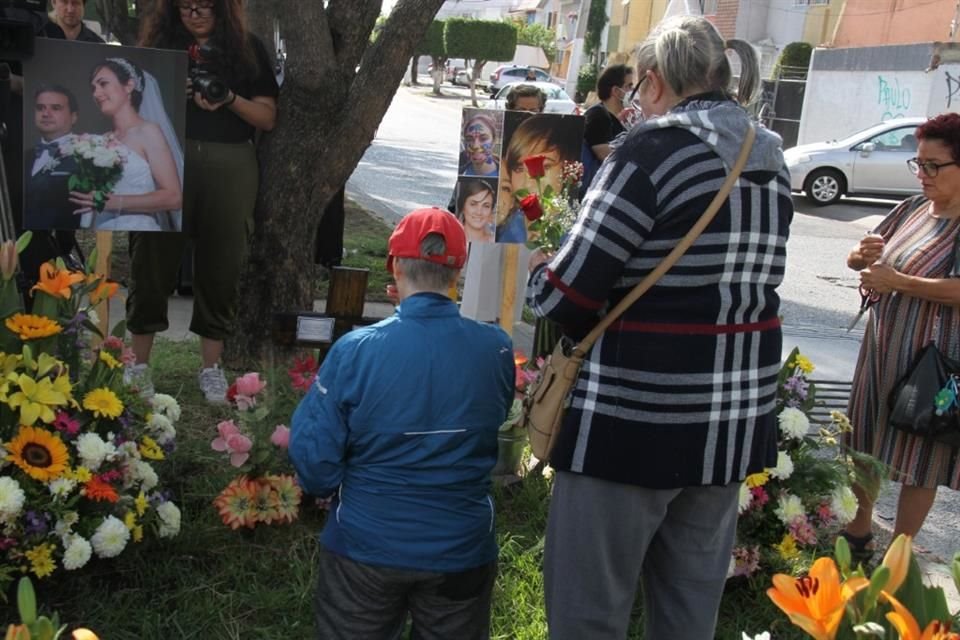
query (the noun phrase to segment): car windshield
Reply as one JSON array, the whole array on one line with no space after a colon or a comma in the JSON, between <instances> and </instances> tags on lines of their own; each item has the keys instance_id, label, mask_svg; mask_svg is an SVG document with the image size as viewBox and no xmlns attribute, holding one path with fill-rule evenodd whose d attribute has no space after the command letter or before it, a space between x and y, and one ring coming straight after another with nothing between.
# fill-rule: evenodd
<instances>
[{"instance_id":1,"label":"car windshield","mask_svg":"<svg viewBox=\"0 0 960 640\"><path fill-rule=\"evenodd\" d=\"M870 139L883 134L895 128L889 123L884 123L867 128L854 133L844 138L836 139L837 143L844 146L851 145ZM914 128L919 125L909 125Z\"/></svg>"}]
</instances>

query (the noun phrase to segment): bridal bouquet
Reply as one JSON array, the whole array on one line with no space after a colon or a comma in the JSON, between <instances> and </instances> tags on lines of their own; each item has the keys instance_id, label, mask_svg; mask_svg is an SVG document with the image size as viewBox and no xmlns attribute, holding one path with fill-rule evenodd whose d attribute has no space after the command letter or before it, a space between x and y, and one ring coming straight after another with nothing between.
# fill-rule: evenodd
<instances>
[{"instance_id":1,"label":"bridal bouquet","mask_svg":"<svg viewBox=\"0 0 960 640\"><path fill-rule=\"evenodd\" d=\"M32 313L24 313L12 281L16 265L16 248L9 241L0 246L0 307L2 314L0 325L0 595L19 574L33 574L38 580L86 566L93 558L112 559L151 535L162 538L178 535L181 514L160 481L165 459L173 452L180 409L173 397L157 394L147 402L123 382L123 364L133 356L118 336L110 336L94 347L88 337L98 329L90 320L94 301L112 296L117 286L88 271L96 259L94 251L86 273L68 271L61 261L42 265L40 282L34 287Z\"/></svg>"},{"instance_id":2,"label":"bridal bouquet","mask_svg":"<svg viewBox=\"0 0 960 640\"><path fill-rule=\"evenodd\" d=\"M69 190L94 194L94 206L97 212L102 212L110 193L121 178L126 160L126 150L117 138L111 134L73 134L60 144L59 149L61 157L72 157L77 165L77 171L69 177L68 186Z\"/></svg>"},{"instance_id":3,"label":"bridal bouquet","mask_svg":"<svg viewBox=\"0 0 960 640\"><path fill-rule=\"evenodd\" d=\"M252 528L259 524L289 524L298 518L302 492L293 474L286 452L291 432L286 425L276 423L275 418L291 415L282 389L276 389L273 398L267 399L267 381L257 372L250 372L238 377L227 391L227 398L237 411L235 418L220 422L217 426L217 435L210 444L213 449L224 454L230 464L242 473L233 479L213 501L224 524L233 529ZM308 390L317 369L316 363L311 356L295 362L288 374L293 392Z\"/></svg>"},{"instance_id":4,"label":"bridal bouquet","mask_svg":"<svg viewBox=\"0 0 960 640\"><path fill-rule=\"evenodd\" d=\"M566 161L562 162L561 187L557 191L551 184L543 185L543 178L545 174L545 156L537 155L522 159L527 171L537 184L537 194L522 189L517 191L515 195L519 202L520 208L528 222L528 247L541 249L548 253L553 253L558 249L563 238L575 222L579 206L576 197L583 174L583 163Z\"/></svg>"}]
</instances>

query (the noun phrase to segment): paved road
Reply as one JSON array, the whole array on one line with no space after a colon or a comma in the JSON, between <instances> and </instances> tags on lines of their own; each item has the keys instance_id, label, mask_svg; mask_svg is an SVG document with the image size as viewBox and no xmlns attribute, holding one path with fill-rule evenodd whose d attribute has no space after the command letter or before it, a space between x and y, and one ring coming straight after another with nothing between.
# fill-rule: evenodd
<instances>
[{"instance_id":1,"label":"paved road","mask_svg":"<svg viewBox=\"0 0 960 640\"><path fill-rule=\"evenodd\" d=\"M785 352L798 345L818 366L816 378L851 380L862 335L862 326L849 333L845 330L859 306L856 275L844 266L847 253L864 232L873 228L895 203L891 201L863 199L848 200L827 208L816 207L805 196L794 197L796 213L789 240L787 275L780 290L784 320ZM416 207L447 204L455 178L456 150L461 107L469 105L463 90L444 86L445 98L432 97L427 89L400 87L375 139L346 187L349 195L391 223ZM931 551L930 558L949 559L957 548L960 525L960 493L941 489L933 510L917 542ZM889 528L894 517L898 485L890 485L881 497L877 511L877 524Z\"/></svg>"}]
</instances>

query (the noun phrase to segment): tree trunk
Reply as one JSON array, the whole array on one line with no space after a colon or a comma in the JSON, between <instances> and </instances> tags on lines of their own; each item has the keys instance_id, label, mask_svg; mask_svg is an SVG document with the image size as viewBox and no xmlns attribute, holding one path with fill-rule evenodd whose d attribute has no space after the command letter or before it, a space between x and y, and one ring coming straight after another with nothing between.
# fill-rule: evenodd
<instances>
[{"instance_id":1,"label":"tree trunk","mask_svg":"<svg viewBox=\"0 0 960 640\"><path fill-rule=\"evenodd\" d=\"M445 71L446 58L434 56L432 58L433 69L431 74L433 82L433 95L441 95L440 88Z\"/></svg>"},{"instance_id":2,"label":"tree trunk","mask_svg":"<svg viewBox=\"0 0 960 640\"><path fill-rule=\"evenodd\" d=\"M308 267L312 265L314 234L325 207L350 176L371 141L411 58L444 0L399 0L380 35L372 45L368 40L380 10L381 0L330 0L326 2L285 2L280 18L288 53L285 81L279 98L277 127L263 138L259 153L262 170L255 217L256 226L249 258L240 284L241 292L238 332L228 343L226 358L231 366L259 364L270 349L270 329L274 312L311 310L316 288Z\"/></svg>"},{"instance_id":3,"label":"tree trunk","mask_svg":"<svg viewBox=\"0 0 960 640\"><path fill-rule=\"evenodd\" d=\"M476 82L486 62L485 60L476 60L472 66L471 76L469 82L471 97L471 103L473 107L478 107L478 103L476 97Z\"/></svg>"},{"instance_id":4,"label":"tree trunk","mask_svg":"<svg viewBox=\"0 0 960 640\"><path fill-rule=\"evenodd\" d=\"M412 86L419 86L418 77L418 70L419 56L414 55L411 59L410 68L410 82Z\"/></svg>"}]
</instances>

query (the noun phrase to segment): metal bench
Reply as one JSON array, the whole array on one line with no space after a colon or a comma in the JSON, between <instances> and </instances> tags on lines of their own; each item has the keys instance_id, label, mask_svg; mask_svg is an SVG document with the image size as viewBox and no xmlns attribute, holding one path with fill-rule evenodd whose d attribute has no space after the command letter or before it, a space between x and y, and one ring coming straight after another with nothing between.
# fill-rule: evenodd
<instances>
[{"instance_id":1,"label":"metal bench","mask_svg":"<svg viewBox=\"0 0 960 640\"><path fill-rule=\"evenodd\" d=\"M810 379L809 383L814 386L816 402L809 415L812 422L827 423L831 422L830 412L835 410L846 413L852 386L852 381L823 380Z\"/></svg>"}]
</instances>

